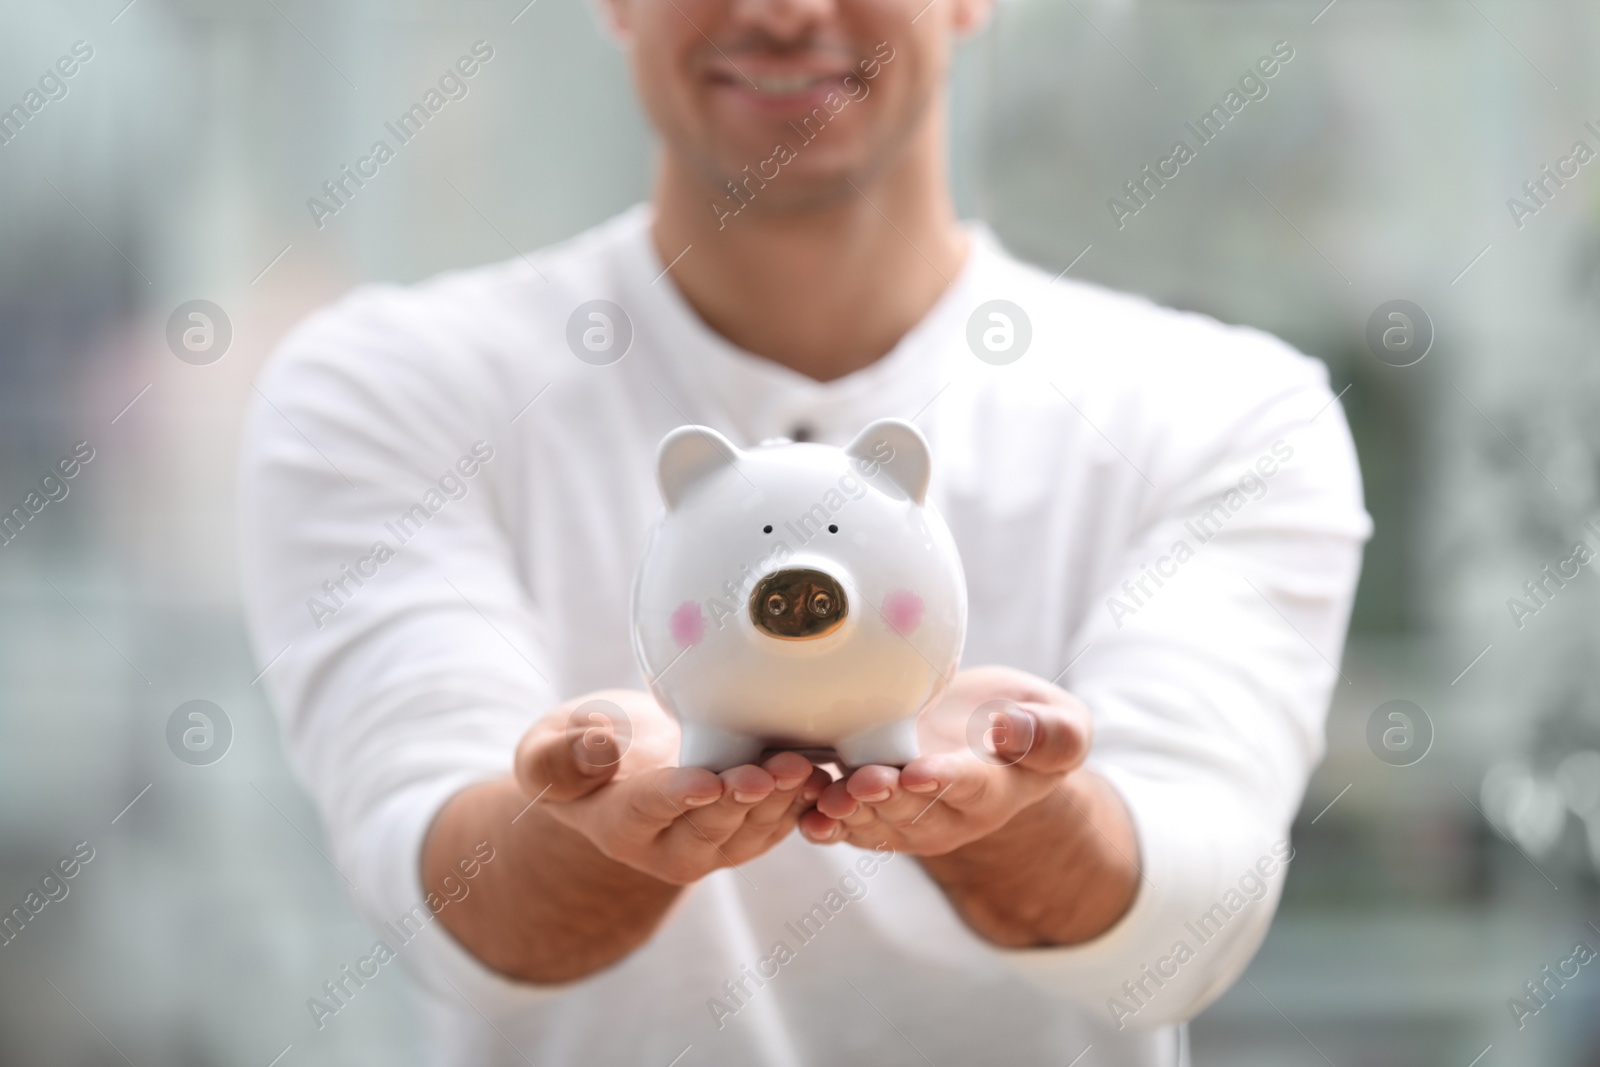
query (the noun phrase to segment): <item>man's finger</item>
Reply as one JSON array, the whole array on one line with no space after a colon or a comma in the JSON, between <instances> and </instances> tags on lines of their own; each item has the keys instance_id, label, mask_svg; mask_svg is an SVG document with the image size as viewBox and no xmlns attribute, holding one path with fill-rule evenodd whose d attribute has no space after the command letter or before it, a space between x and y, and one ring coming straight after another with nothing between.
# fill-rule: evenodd
<instances>
[{"instance_id":1,"label":"man's finger","mask_svg":"<svg viewBox=\"0 0 1600 1067\"><path fill-rule=\"evenodd\" d=\"M855 813L844 818L845 824L853 830L865 824L863 813L886 824L905 826L928 810L937 792L937 782L932 793L925 790L912 791L904 787L901 770L883 766L868 766L858 770L848 778L847 792L862 805Z\"/></svg>"},{"instance_id":2,"label":"man's finger","mask_svg":"<svg viewBox=\"0 0 1600 1067\"><path fill-rule=\"evenodd\" d=\"M859 801L870 803L877 803L888 799L899 787L900 772L898 768L882 765L867 765L854 770L846 780L847 789L850 795Z\"/></svg>"},{"instance_id":3,"label":"man's finger","mask_svg":"<svg viewBox=\"0 0 1600 1067\"><path fill-rule=\"evenodd\" d=\"M743 765L721 772L722 793L717 801L697 810L686 810L683 819L687 826L673 828L678 839L690 843L709 843L719 848L743 826L751 811L774 793L775 784L771 775L756 765Z\"/></svg>"},{"instance_id":4,"label":"man's finger","mask_svg":"<svg viewBox=\"0 0 1600 1067\"><path fill-rule=\"evenodd\" d=\"M838 840L845 831L843 823L824 814L819 810L814 808L803 813L797 824L804 836L814 843L829 843Z\"/></svg>"},{"instance_id":5,"label":"man's finger","mask_svg":"<svg viewBox=\"0 0 1600 1067\"><path fill-rule=\"evenodd\" d=\"M820 793L822 786L818 785L814 791L806 788L814 775L820 775L825 785L827 773L816 770L806 758L795 753L780 753L768 759L762 766L776 783L775 791L748 812L741 833L746 829L764 831L779 824L803 804L809 805Z\"/></svg>"},{"instance_id":6,"label":"man's finger","mask_svg":"<svg viewBox=\"0 0 1600 1067\"><path fill-rule=\"evenodd\" d=\"M967 766L971 761L970 757L951 752L930 754L919 757L901 769L898 782L902 788L912 794L927 800L943 795L946 788L966 773Z\"/></svg>"},{"instance_id":7,"label":"man's finger","mask_svg":"<svg viewBox=\"0 0 1600 1067\"><path fill-rule=\"evenodd\" d=\"M580 799L592 793L611 780L621 759L621 753L614 735L597 736L601 731L571 734L565 731L548 730L529 733L519 745L514 764L515 776L520 788L531 798L541 796L547 801L564 802Z\"/></svg>"},{"instance_id":8,"label":"man's finger","mask_svg":"<svg viewBox=\"0 0 1600 1067\"><path fill-rule=\"evenodd\" d=\"M1060 774L1074 769L1083 762L1089 748L1090 718L1082 703L1074 702L1065 705L1021 704L1003 713L1009 719L1026 714L1033 723L1013 722L1003 731L996 745L996 755L1002 762L1043 774Z\"/></svg>"},{"instance_id":9,"label":"man's finger","mask_svg":"<svg viewBox=\"0 0 1600 1067\"><path fill-rule=\"evenodd\" d=\"M787 791L802 785L811 777L814 767L808 758L795 752L779 752L768 758L762 766L776 781L779 789Z\"/></svg>"},{"instance_id":10,"label":"man's finger","mask_svg":"<svg viewBox=\"0 0 1600 1067\"><path fill-rule=\"evenodd\" d=\"M694 813L720 801L723 795L723 780L708 770L682 767L656 769L616 782L619 802L613 813L614 830L622 837L634 839L658 834L686 815L694 818Z\"/></svg>"},{"instance_id":11,"label":"man's finger","mask_svg":"<svg viewBox=\"0 0 1600 1067\"><path fill-rule=\"evenodd\" d=\"M902 828L915 824L920 828L926 828L934 817L929 813L934 806L943 804L937 798L937 789L932 793L919 793L898 787L891 791L891 795L881 801L869 802L863 805L875 814L877 818L886 824Z\"/></svg>"},{"instance_id":12,"label":"man's finger","mask_svg":"<svg viewBox=\"0 0 1600 1067\"><path fill-rule=\"evenodd\" d=\"M960 811L967 811L981 808L995 796L997 783L996 779L997 773L1005 773L975 761L962 768L936 796L938 802Z\"/></svg>"},{"instance_id":13,"label":"man's finger","mask_svg":"<svg viewBox=\"0 0 1600 1067\"><path fill-rule=\"evenodd\" d=\"M816 810L830 819L842 819L854 813L861 806L861 802L849 793L847 777L831 782L825 786L815 805Z\"/></svg>"}]
</instances>

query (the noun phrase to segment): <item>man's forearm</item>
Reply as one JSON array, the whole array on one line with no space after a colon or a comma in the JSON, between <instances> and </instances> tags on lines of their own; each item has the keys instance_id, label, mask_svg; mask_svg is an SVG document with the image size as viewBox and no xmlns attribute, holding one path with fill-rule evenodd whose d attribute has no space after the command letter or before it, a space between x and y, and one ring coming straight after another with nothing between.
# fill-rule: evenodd
<instances>
[{"instance_id":1,"label":"man's forearm","mask_svg":"<svg viewBox=\"0 0 1600 1067\"><path fill-rule=\"evenodd\" d=\"M649 938L683 888L660 881L603 855L583 835L557 822L508 780L474 786L453 797L435 818L422 853L424 887L436 888L459 856L469 854L474 843L487 839L496 851L496 861L484 866L467 898L438 914L453 936L487 966L513 979L536 983L557 983L584 978L628 954Z\"/></svg>"},{"instance_id":2,"label":"man's forearm","mask_svg":"<svg viewBox=\"0 0 1600 1067\"><path fill-rule=\"evenodd\" d=\"M990 942L1007 948L1085 943L1109 929L1130 908L1138 888L1138 843L1131 819L1115 788L1091 771L1074 772L1041 801L1021 811L996 832L944 855L920 857L921 863L969 926Z\"/></svg>"}]
</instances>

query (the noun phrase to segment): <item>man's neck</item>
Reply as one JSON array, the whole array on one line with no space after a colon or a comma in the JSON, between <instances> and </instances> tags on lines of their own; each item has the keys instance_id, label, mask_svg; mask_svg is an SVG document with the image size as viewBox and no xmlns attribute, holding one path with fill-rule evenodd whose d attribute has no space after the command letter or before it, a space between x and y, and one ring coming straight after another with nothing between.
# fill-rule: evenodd
<instances>
[{"instance_id":1,"label":"man's neck","mask_svg":"<svg viewBox=\"0 0 1600 1067\"><path fill-rule=\"evenodd\" d=\"M842 377L883 357L928 313L960 271L967 254L967 237L957 222L945 178L942 136L929 122L893 165L874 178L855 180L857 190L813 208L782 211L761 204L762 189L738 215L718 219L710 204L731 206L725 189L715 188L669 150L664 152L654 195L656 250L676 286L705 322L733 344L823 382Z\"/></svg>"}]
</instances>

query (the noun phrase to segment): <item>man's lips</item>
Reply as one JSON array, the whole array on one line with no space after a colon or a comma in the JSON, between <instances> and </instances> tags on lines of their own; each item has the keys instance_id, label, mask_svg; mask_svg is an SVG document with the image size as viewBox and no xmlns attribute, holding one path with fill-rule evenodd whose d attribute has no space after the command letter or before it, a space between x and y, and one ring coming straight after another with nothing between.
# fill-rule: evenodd
<instances>
[{"instance_id":1,"label":"man's lips","mask_svg":"<svg viewBox=\"0 0 1600 1067\"><path fill-rule=\"evenodd\" d=\"M847 47L824 45L790 51L762 48L713 48L701 56L704 77L716 90L731 90L749 98L747 103L766 109L765 105L784 106L819 100L831 91L844 91L846 79L853 75L859 80L857 51Z\"/></svg>"},{"instance_id":2,"label":"man's lips","mask_svg":"<svg viewBox=\"0 0 1600 1067\"><path fill-rule=\"evenodd\" d=\"M836 84L842 82L843 73L798 73L747 74L749 87L763 94L771 96L785 96L803 93L811 90L822 84Z\"/></svg>"},{"instance_id":3,"label":"man's lips","mask_svg":"<svg viewBox=\"0 0 1600 1067\"><path fill-rule=\"evenodd\" d=\"M790 111L805 112L820 104L831 93L846 93L845 79L856 73L851 66L832 62L825 67L814 65L803 67L748 63L712 67L706 76L713 89L731 95L744 106L766 114L779 114Z\"/></svg>"}]
</instances>

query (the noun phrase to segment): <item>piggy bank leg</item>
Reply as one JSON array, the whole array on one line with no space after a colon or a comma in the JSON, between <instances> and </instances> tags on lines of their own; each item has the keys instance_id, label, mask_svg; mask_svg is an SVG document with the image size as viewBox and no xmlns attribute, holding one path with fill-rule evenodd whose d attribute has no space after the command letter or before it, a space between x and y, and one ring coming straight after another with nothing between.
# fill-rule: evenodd
<instances>
[{"instance_id":1,"label":"piggy bank leg","mask_svg":"<svg viewBox=\"0 0 1600 1067\"><path fill-rule=\"evenodd\" d=\"M756 761L764 747L759 739L733 733L704 724L682 723L679 765L685 767L698 767L718 772Z\"/></svg>"},{"instance_id":2,"label":"piggy bank leg","mask_svg":"<svg viewBox=\"0 0 1600 1067\"><path fill-rule=\"evenodd\" d=\"M885 724L836 743L836 749L841 760L847 767L858 767L873 764L891 766L903 766L920 755L916 729L916 715Z\"/></svg>"}]
</instances>

